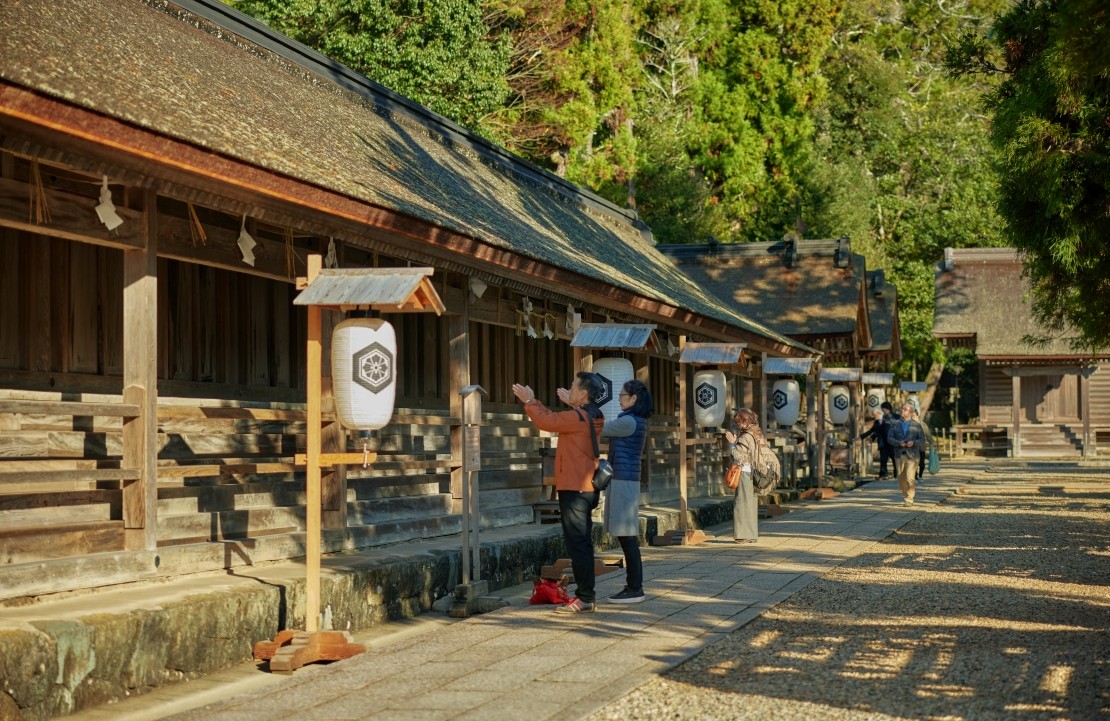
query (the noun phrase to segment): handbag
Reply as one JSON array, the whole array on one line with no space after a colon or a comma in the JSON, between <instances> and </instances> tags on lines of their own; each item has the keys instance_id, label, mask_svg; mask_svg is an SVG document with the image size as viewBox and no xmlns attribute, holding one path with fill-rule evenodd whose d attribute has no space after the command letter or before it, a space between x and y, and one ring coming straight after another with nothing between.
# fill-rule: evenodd
<instances>
[{"instance_id":1,"label":"handbag","mask_svg":"<svg viewBox=\"0 0 1110 721\"><path fill-rule=\"evenodd\" d=\"M600 457L600 452L594 424L587 413L586 421L589 428L594 454L597 459L597 466L591 480L596 491L600 492L605 490L609 485L613 474L613 470L611 464L607 460ZM582 418L580 412L578 417Z\"/></svg>"},{"instance_id":2,"label":"handbag","mask_svg":"<svg viewBox=\"0 0 1110 721\"><path fill-rule=\"evenodd\" d=\"M742 471L741 466L735 463L731 463L725 474L724 482L727 488L733 490L737 488L741 479Z\"/></svg>"},{"instance_id":3,"label":"handbag","mask_svg":"<svg viewBox=\"0 0 1110 721\"><path fill-rule=\"evenodd\" d=\"M929 459L927 467L928 472L932 475L936 475L940 469L940 460L938 451L935 443L930 449Z\"/></svg>"}]
</instances>

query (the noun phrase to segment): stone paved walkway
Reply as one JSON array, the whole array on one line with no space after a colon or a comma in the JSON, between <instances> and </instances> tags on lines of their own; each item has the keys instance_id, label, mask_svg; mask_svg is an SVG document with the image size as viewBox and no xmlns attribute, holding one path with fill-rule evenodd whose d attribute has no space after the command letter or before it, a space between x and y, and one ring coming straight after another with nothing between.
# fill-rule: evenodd
<instances>
[{"instance_id":1,"label":"stone paved walkway","mask_svg":"<svg viewBox=\"0 0 1110 721\"><path fill-rule=\"evenodd\" d=\"M905 507L894 483L874 483L832 499L796 507L787 515L761 523L760 540L754 544L734 545L728 528L720 527L707 543L692 546L644 549L646 602L635 605L601 604L597 613L566 617L554 614L551 606L532 607L513 597L513 606L398 641L340 663L310 666L254 692L171 717L176 721L252 721L361 719L419 721L459 720L504 721L582 718L687 659L791 596L846 560L860 554L950 493L942 476L920 488L916 506ZM623 570L598 578L599 598L623 587Z\"/></svg>"}]
</instances>

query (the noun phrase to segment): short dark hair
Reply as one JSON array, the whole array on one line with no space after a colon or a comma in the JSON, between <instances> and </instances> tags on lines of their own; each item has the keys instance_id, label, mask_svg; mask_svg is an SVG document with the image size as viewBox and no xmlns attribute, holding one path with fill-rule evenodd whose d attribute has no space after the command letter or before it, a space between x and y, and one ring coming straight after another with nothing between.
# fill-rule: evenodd
<instances>
[{"instance_id":1,"label":"short dark hair","mask_svg":"<svg viewBox=\"0 0 1110 721\"><path fill-rule=\"evenodd\" d=\"M587 391L588 399L588 403L595 404L605 391L604 385L600 378L597 374L591 372L581 371L576 374L580 387Z\"/></svg>"},{"instance_id":2,"label":"short dark hair","mask_svg":"<svg viewBox=\"0 0 1110 721\"><path fill-rule=\"evenodd\" d=\"M653 399L650 391L642 381L634 379L628 381L623 385L622 390L625 393L636 397L636 402L626 411L633 415L644 418L649 418L653 411Z\"/></svg>"},{"instance_id":3,"label":"short dark hair","mask_svg":"<svg viewBox=\"0 0 1110 721\"><path fill-rule=\"evenodd\" d=\"M887 401L885 401L880 405L881 409L886 410L893 411L893 407L891 403Z\"/></svg>"}]
</instances>

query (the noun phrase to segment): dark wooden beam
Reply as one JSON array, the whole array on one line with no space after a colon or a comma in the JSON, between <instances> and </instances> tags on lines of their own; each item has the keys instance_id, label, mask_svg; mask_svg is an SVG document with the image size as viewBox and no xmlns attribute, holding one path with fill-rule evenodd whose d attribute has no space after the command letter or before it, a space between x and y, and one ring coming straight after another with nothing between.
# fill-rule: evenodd
<instances>
[{"instance_id":1,"label":"dark wooden beam","mask_svg":"<svg viewBox=\"0 0 1110 721\"><path fill-rule=\"evenodd\" d=\"M99 220L94 207L99 203L96 199L48 188L44 189L50 220L41 224L33 222L30 217L31 184L10 178L0 178L0 227L30 232L45 236L77 241L126 250L146 247L146 227L143 221L143 213L117 205L116 212L124 222L114 230L110 232Z\"/></svg>"}]
</instances>

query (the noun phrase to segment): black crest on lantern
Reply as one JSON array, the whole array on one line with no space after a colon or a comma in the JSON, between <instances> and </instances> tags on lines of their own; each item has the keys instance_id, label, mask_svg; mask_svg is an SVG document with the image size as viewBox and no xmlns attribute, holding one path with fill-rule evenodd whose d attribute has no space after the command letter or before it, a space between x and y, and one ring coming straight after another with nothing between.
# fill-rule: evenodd
<instances>
[{"instance_id":1,"label":"black crest on lantern","mask_svg":"<svg viewBox=\"0 0 1110 721\"><path fill-rule=\"evenodd\" d=\"M844 395L837 395L833 400L833 405L839 410L843 410L847 408L849 403L848 397Z\"/></svg>"},{"instance_id":2,"label":"black crest on lantern","mask_svg":"<svg viewBox=\"0 0 1110 721\"><path fill-rule=\"evenodd\" d=\"M716 405L718 398L718 392L716 387L709 383L700 383L695 390L695 403L701 408L706 409Z\"/></svg>"},{"instance_id":3,"label":"black crest on lantern","mask_svg":"<svg viewBox=\"0 0 1110 721\"><path fill-rule=\"evenodd\" d=\"M394 361L393 356L389 349L379 343L375 342L352 354L353 381L360 386L375 394L386 388L392 382L394 374Z\"/></svg>"},{"instance_id":4,"label":"black crest on lantern","mask_svg":"<svg viewBox=\"0 0 1110 721\"><path fill-rule=\"evenodd\" d=\"M595 371L594 374L602 383L602 392L596 402L599 407L603 406L609 402L613 397L613 385L612 380L602 374Z\"/></svg>"},{"instance_id":5,"label":"black crest on lantern","mask_svg":"<svg viewBox=\"0 0 1110 721\"><path fill-rule=\"evenodd\" d=\"M772 392L772 402L773 406L776 410L780 410L786 407L788 403L788 396L786 392L780 389Z\"/></svg>"}]
</instances>

